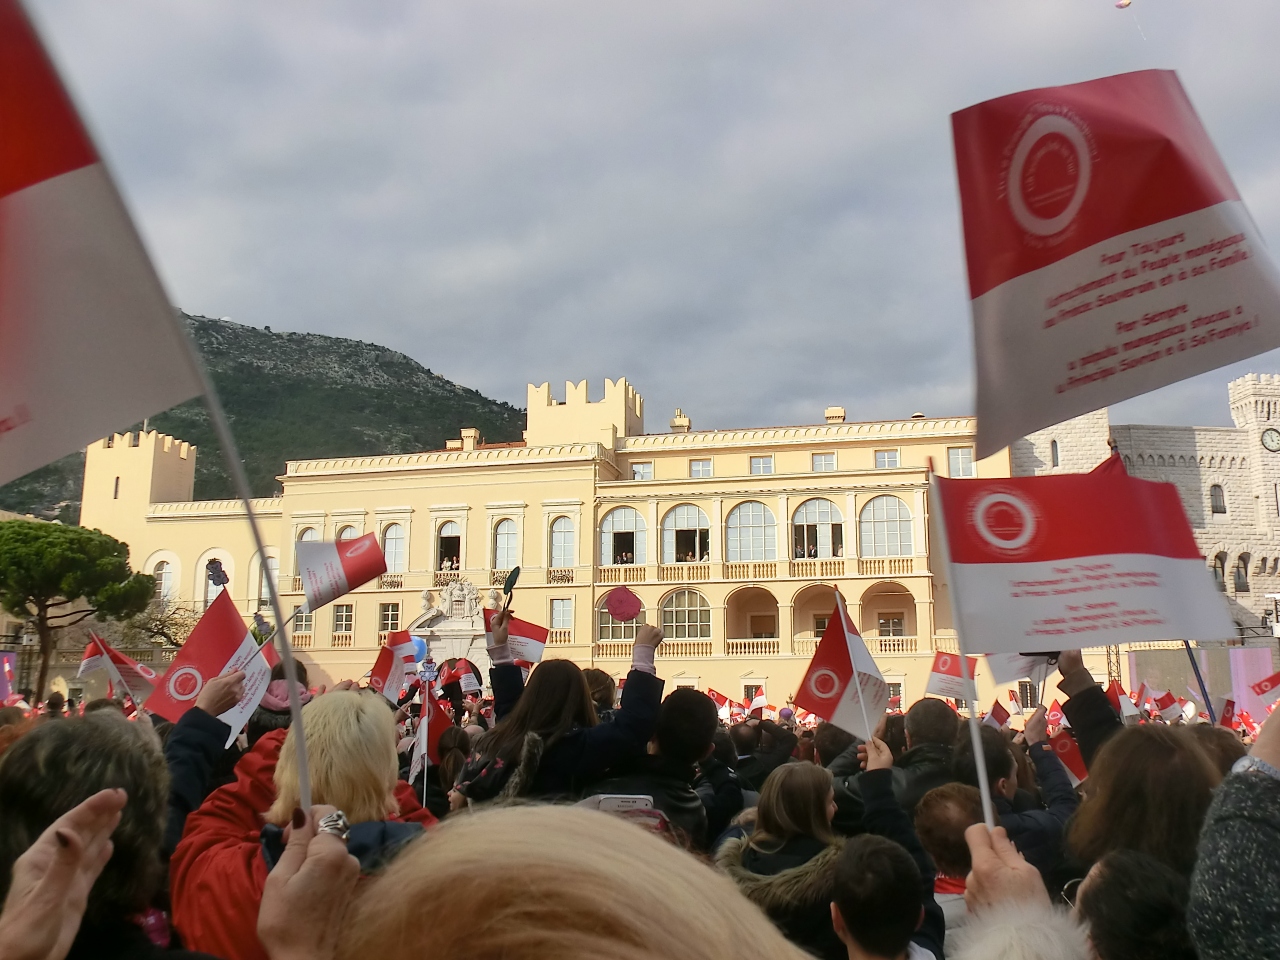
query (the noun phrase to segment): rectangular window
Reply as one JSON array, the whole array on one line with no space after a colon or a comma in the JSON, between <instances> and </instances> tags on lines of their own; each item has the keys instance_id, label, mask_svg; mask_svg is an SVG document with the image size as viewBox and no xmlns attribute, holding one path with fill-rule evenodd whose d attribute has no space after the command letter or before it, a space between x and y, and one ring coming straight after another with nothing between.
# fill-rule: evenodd
<instances>
[{"instance_id":1,"label":"rectangular window","mask_svg":"<svg viewBox=\"0 0 1280 960\"><path fill-rule=\"evenodd\" d=\"M754 456L750 458L750 471L751 475L769 475L774 473L773 456Z\"/></svg>"},{"instance_id":2,"label":"rectangular window","mask_svg":"<svg viewBox=\"0 0 1280 960\"><path fill-rule=\"evenodd\" d=\"M400 606L398 602L380 604L379 611L379 631L385 633L400 630Z\"/></svg>"},{"instance_id":3,"label":"rectangular window","mask_svg":"<svg viewBox=\"0 0 1280 960\"><path fill-rule=\"evenodd\" d=\"M301 607L295 606L294 608L295 616L293 622L292 633L310 634L313 629L313 618L314 614L310 612L299 612Z\"/></svg>"},{"instance_id":4,"label":"rectangular window","mask_svg":"<svg viewBox=\"0 0 1280 960\"><path fill-rule=\"evenodd\" d=\"M905 636L905 618L903 613L881 613L878 618L878 633L880 637L894 637Z\"/></svg>"},{"instance_id":5,"label":"rectangular window","mask_svg":"<svg viewBox=\"0 0 1280 960\"><path fill-rule=\"evenodd\" d=\"M551 629L573 629L573 601L571 597L566 599L551 599L551 621L550 625Z\"/></svg>"},{"instance_id":6,"label":"rectangular window","mask_svg":"<svg viewBox=\"0 0 1280 960\"><path fill-rule=\"evenodd\" d=\"M813 472L834 472L836 469L836 457L835 453L812 454L812 468Z\"/></svg>"},{"instance_id":7,"label":"rectangular window","mask_svg":"<svg viewBox=\"0 0 1280 960\"><path fill-rule=\"evenodd\" d=\"M653 462L632 463L632 472L633 480L653 480Z\"/></svg>"},{"instance_id":8,"label":"rectangular window","mask_svg":"<svg viewBox=\"0 0 1280 960\"><path fill-rule=\"evenodd\" d=\"M898 709L901 709L902 684L897 682L891 682L886 684L890 701L894 698L898 698Z\"/></svg>"},{"instance_id":9,"label":"rectangular window","mask_svg":"<svg viewBox=\"0 0 1280 960\"><path fill-rule=\"evenodd\" d=\"M973 447L953 447L948 449L949 473L950 478L972 478L976 476L973 464Z\"/></svg>"},{"instance_id":10,"label":"rectangular window","mask_svg":"<svg viewBox=\"0 0 1280 960\"><path fill-rule=\"evenodd\" d=\"M970 707L968 701L962 698L954 698L954 702L957 710L966 710Z\"/></svg>"},{"instance_id":11,"label":"rectangular window","mask_svg":"<svg viewBox=\"0 0 1280 960\"><path fill-rule=\"evenodd\" d=\"M763 684L744 683L742 688L743 690L743 704L749 708L751 703L755 698L759 694L763 691Z\"/></svg>"},{"instance_id":12,"label":"rectangular window","mask_svg":"<svg viewBox=\"0 0 1280 960\"><path fill-rule=\"evenodd\" d=\"M353 633L354 615L354 608L352 604L335 604L333 618L333 633Z\"/></svg>"},{"instance_id":13,"label":"rectangular window","mask_svg":"<svg viewBox=\"0 0 1280 960\"><path fill-rule=\"evenodd\" d=\"M899 465L899 450L877 450L875 453L875 465L876 469L886 469L897 468Z\"/></svg>"},{"instance_id":14,"label":"rectangular window","mask_svg":"<svg viewBox=\"0 0 1280 960\"><path fill-rule=\"evenodd\" d=\"M1035 683L1028 681L1019 681L1018 697L1020 705L1026 710L1033 710L1039 706L1038 693L1038 689Z\"/></svg>"},{"instance_id":15,"label":"rectangular window","mask_svg":"<svg viewBox=\"0 0 1280 960\"><path fill-rule=\"evenodd\" d=\"M814 619L814 632L815 636L820 636L824 633L829 624L830 617L826 615L819 616L815 614Z\"/></svg>"},{"instance_id":16,"label":"rectangular window","mask_svg":"<svg viewBox=\"0 0 1280 960\"><path fill-rule=\"evenodd\" d=\"M691 478L708 478L712 476L712 461L709 459L698 459L690 461L690 472L689 474Z\"/></svg>"}]
</instances>

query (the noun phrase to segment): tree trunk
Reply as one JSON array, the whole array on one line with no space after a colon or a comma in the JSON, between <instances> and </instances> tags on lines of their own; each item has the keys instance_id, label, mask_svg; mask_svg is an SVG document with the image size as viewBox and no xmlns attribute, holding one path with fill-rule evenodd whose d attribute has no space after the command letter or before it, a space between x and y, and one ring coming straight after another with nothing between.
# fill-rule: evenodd
<instances>
[{"instance_id":1,"label":"tree trunk","mask_svg":"<svg viewBox=\"0 0 1280 960\"><path fill-rule=\"evenodd\" d=\"M50 659L54 648L54 637L53 632L48 623L46 609L42 608L37 611L36 624L40 649L40 666L37 685L35 689L35 702L30 705L34 708L44 699Z\"/></svg>"}]
</instances>

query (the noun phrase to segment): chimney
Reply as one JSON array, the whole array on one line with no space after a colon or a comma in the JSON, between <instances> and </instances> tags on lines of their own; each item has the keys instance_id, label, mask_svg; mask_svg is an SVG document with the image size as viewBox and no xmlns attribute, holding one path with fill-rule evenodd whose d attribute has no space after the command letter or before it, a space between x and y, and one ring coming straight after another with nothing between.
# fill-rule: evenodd
<instances>
[{"instance_id":1,"label":"chimney","mask_svg":"<svg viewBox=\"0 0 1280 960\"><path fill-rule=\"evenodd\" d=\"M475 450L480 441L480 431L476 428L464 428L460 431L461 443L461 449L466 450Z\"/></svg>"},{"instance_id":2,"label":"chimney","mask_svg":"<svg viewBox=\"0 0 1280 960\"><path fill-rule=\"evenodd\" d=\"M688 433L691 429L691 420L683 414L681 408L676 408L675 415L670 422L670 433Z\"/></svg>"},{"instance_id":3,"label":"chimney","mask_svg":"<svg viewBox=\"0 0 1280 960\"><path fill-rule=\"evenodd\" d=\"M842 406L830 406L825 409L824 414L825 422L829 424L842 423L846 422L846 409Z\"/></svg>"}]
</instances>

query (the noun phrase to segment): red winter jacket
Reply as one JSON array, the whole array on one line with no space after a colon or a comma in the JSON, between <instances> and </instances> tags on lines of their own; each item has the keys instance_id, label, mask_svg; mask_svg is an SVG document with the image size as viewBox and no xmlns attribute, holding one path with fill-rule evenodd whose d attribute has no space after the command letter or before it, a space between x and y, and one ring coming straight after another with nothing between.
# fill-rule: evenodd
<instances>
[{"instance_id":1,"label":"red winter jacket","mask_svg":"<svg viewBox=\"0 0 1280 960\"><path fill-rule=\"evenodd\" d=\"M270 960L256 935L258 911L268 870L262 851L261 833L265 814L275 799L273 775L286 732L282 729L265 734L235 767L235 781L214 791L187 820L183 836L170 861L170 885L173 922L187 949L209 953L230 960ZM401 780L394 789L401 816L390 819L432 825L437 819L419 804L410 785Z\"/></svg>"}]
</instances>

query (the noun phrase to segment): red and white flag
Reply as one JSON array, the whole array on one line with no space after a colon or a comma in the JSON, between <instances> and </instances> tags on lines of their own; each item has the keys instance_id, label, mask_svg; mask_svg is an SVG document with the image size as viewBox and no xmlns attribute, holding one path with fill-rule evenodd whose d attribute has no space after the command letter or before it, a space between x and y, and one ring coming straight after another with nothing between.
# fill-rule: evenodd
<instances>
[{"instance_id":1,"label":"red and white flag","mask_svg":"<svg viewBox=\"0 0 1280 960\"><path fill-rule=\"evenodd\" d=\"M375 534L371 533L358 538L340 541L299 542L295 545L298 570L306 597L302 610L311 612L386 572L385 557Z\"/></svg>"},{"instance_id":2,"label":"red and white flag","mask_svg":"<svg viewBox=\"0 0 1280 960\"><path fill-rule=\"evenodd\" d=\"M438 677L438 685L442 687L447 683L458 682L463 693L479 692L482 688L481 684L476 677L473 666L469 660L463 659L458 659L453 666L445 665L440 671Z\"/></svg>"},{"instance_id":3,"label":"red and white flag","mask_svg":"<svg viewBox=\"0 0 1280 960\"><path fill-rule=\"evenodd\" d=\"M758 719L763 719L763 714L768 705L767 698L763 687L761 687L747 706L747 712Z\"/></svg>"},{"instance_id":4,"label":"red and white flag","mask_svg":"<svg viewBox=\"0 0 1280 960\"><path fill-rule=\"evenodd\" d=\"M1065 86L1024 91L975 105L952 116L975 339L978 431L976 457L986 457L1033 431L1280 346L1280 277L1256 227L1174 72L1149 70Z\"/></svg>"},{"instance_id":5,"label":"red and white flag","mask_svg":"<svg viewBox=\"0 0 1280 960\"><path fill-rule=\"evenodd\" d=\"M1048 739L1056 755L1065 767L1073 786L1077 785L1088 777L1088 770L1084 762L1082 754L1074 737L1064 729Z\"/></svg>"},{"instance_id":6,"label":"red and white flag","mask_svg":"<svg viewBox=\"0 0 1280 960\"><path fill-rule=\"evenodd\" d=\"M968 678L962 677L962 662L960 656L956 654L937 652L935 656L925 690L925 694L934 694L946 698L970 700L976 699L976 690L973 680L979 660L975 657L967 657L968 669Z\"/></svg>"},{"instance_id":7,"label":"red and white flag","mask_svg":"<svg viewBox=\"0 0 1280 960\"><path fill-rule=\"evenodd\" d=\"M1182 704L1169 690L1152 697L1155 708L1166 721L1172 721L1182 714Z\"/></svg>"},{"instance_id":8,"label":"red and white flag","mask_svg":"<svg viewBox=\"0 0 1280 960\"><path fill-rule=\"evenodd\" d=\"M1048 725L1054 727L1069 727L1070 725L1058 700L1054 700L1046 714L1046 720Z\"/></svg>"},{"instance_id":9,"label":"red and white flag","mask_svg":"<svg viewBox=\"0 0 1280 960\"><path fill-rule=\"evenodd\" d=\"M226 591L222 591L211 603L145 704L147 710L175 723L191 708L206 682L226 673L238 670L245 671L244 694L238 703L217 717L229 726L231 731L226 745L230 746L260 702L269 682L271 671L255 639Z\"/></svg>"},{"instance_id":10,"label":"red and white flag","mask_svg":"<svg viewBox=\"0 0 1280 960\"><path fill-rule=\"evenodd\" d=\"M1089 474L960 481L933 476L945 523L953 576L952 603L967 647L982 652L1010 653L1177 639L1212 640L1235 636L1228 608L1205 565L1174 485L1131 478L1114 455Z\"/></svg>"},{"instance_id":11,"label":"red and white flag","mask_svg":"<svg viewBox=\"0 0 1280 960\"><path fill-rule=\"evenodd\" d=\"M509 623L508 645L514 658L532 663L541 662L549 634L549 629L512 617ZM492 640L492 619L501 611L492 609L484 609L484 619L487 639Z\"/></svg>"},{"instance_id":12,"label":"red and white flag","mask_svg":"<svg viewBox=\"0 0 1280 960\"><path fill-rule=\"evenodd\" d=\"M708 689L707 693L716 705L719 716L721 720L727 720L731 714L731 707L732 701L726 696L712 689Z\"/></svg>"},{"instance_id":13,"label":"red and white flag","mask_svg":"<svg viewBox=\"0 0 1280 960\"><path fill-rule=\"evenodd\" d=\"M1009 701L1009 710L1012 715L1025 716L1024 710L1020 702L1017 692L1009 689L1006 694Z\"/></svg>"},{"instance_id":14,"label":"red and white flag","mask_svg":"<svg viewBox=\"0 0 1280 960\"><path fill-rule=\"evenodd\" d=\"M1009 725L1010 717L1010 713L997 699L988 713L983 719L982 723L992 726L998 729L1002 729Z\"/></svg>"},{"instance_id":15,"label":"red and white flag","mask_svg":"<svg viewBox=\"0 0 1280 960\"><path fill-rule=\"evenodd\" d=\"M1136 691L1130 691L1130 698L1135 707L1140 711L1144 708L1147 698L1147 686L1144 681Z\"/></svg>"},{"instance_id":16,"label":"red and white flag","mask_svg":"<svg viewBox=\"0 0 1280 960\"><path fill-rule=\"evenodd\" d=\"M1247 710L1240 710L1237 716L1238 721L1241 727L1251 736L1256 735L1258 728L1256 723Z\"/></svg>"},{"instance_id":17,"label":"red and white flag","mask_svg":"<svg viewBox=\"0 0 1280 960\"><path fill-rule=\"evenodd\" d=\"M117 191L18 0L0 0L0 130L0 408L0 485L200 393L200 380L171 307Z\"/></svg>"},{"instance_id":18,"label":"red and white flag","mask_svg":"<svg viewBox=\"0 0 1280 960\"><path fill-rule=\"evenodd\" d=\"M108 673L110 684L120 686L130 699L137 704L143 703L151 694L158 677L150 667L140 664L116 650L102 638L91 632L90 641L85 649L77 676L81 676L100 668Z\"/></svg>"},{"instance_id":19,"label":"red and white flag","mask_svg":"<svg viewBox=\"0 0 1280 960\"><path fill-rule=\"evenodd\" d=\"M370 687L381 694L393 703L398 703L406 680L413 672L414 656L414 648L408 631L396 631L388 634L386 645L381 648L370 674Z\"/></svg>"},{"instance_id":20,"label":"red and white flag","mask_svg":"<svg viewBox=\"0 0 1280 960\"><path fill-rule=\"evenodd\" d=\"M1251 691L1262 699L1264 703L1271 703L1280 697L1280 671L1250 686Z\"/></svg>"},{"instance_id":21,"label":"red and white flag","mask_svg":"<svg viewBox=\"0 0 1280 960\"><path fill-rule=\"evenodd\" d=\"M422 706L411 759L409 781L413 782L426 763L439 764L439 741L443 731L453 724L453 717L448 705L432 696L428 687L424 686L422 690Z\"/></svg>"},{"instance_id":22,"label":"red and white flag","mask_svg":"<svg viewBox=\"0 0 1280 960\"><path fill-rule=\"evenodd\" d=\"M863 740L869 740L889 701L888 686L860 635L848 617L842 596L837 591L835 608L795 697L794 703Z\"/></svg>"},{"instance_id":23,"label":"red and white flag","mask_svg":"<svg viewBox=\"0 0 1280 960\"><path fill-rule=\"evenodd\" d=\"M732 719L739 720L746 716L746 710L744 704L734 701L730 701L730 714Z\"/></svg>"},{"instance_id":24,"label":"red and white flag","mask_svg":"<svg viewBox=\"0 0 1280 960\"><path fill-rule=\"evenodd\" d=\"M1112 680L1107 689L1106 694L1113 708L1122 719L1130 716L1137 717L1139 712L1129 695L1125 692L1118 680Z\"/></svg>"}]
</instances>

